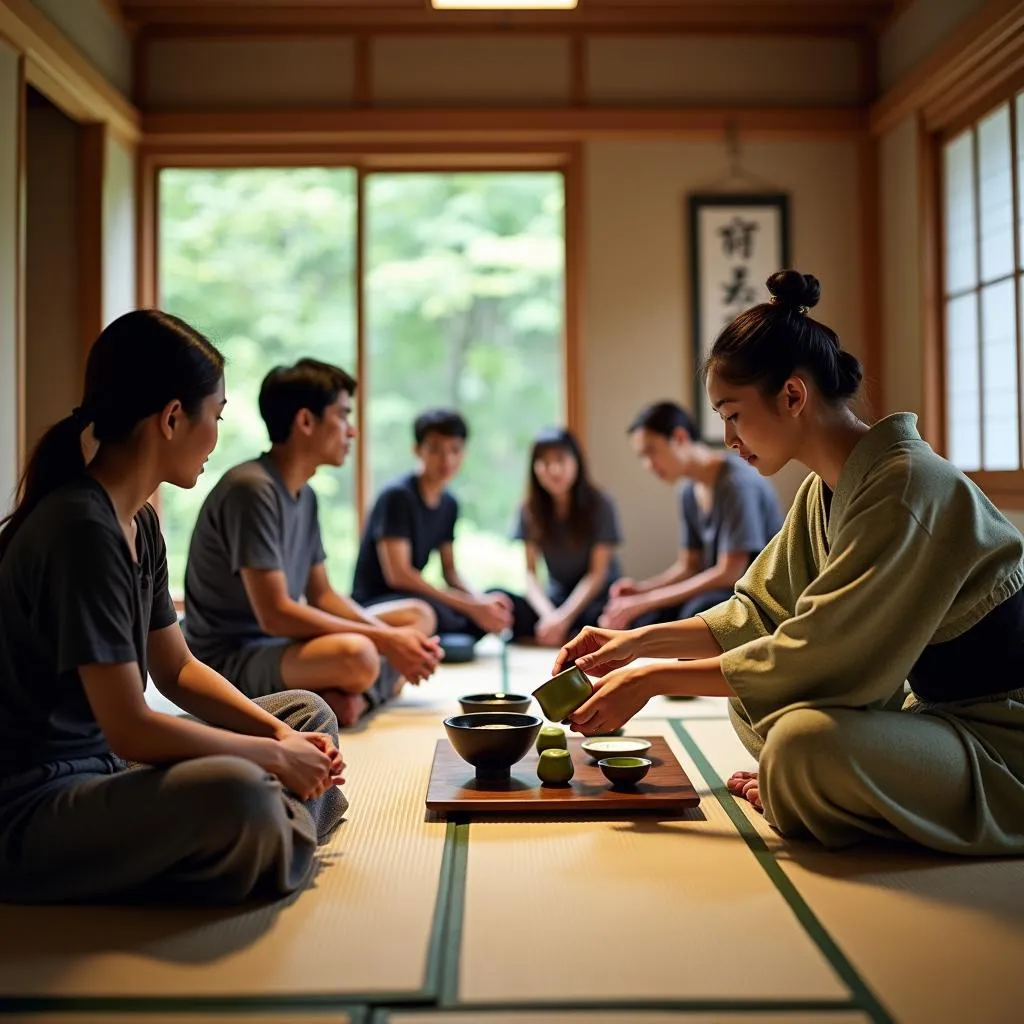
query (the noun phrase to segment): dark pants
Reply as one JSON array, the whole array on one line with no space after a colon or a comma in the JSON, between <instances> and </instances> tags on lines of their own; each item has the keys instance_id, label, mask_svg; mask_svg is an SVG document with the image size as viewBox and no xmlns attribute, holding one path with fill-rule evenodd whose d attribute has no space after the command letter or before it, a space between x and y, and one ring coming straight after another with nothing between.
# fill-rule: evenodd
<instances>
[{"instance_id":1,"label":"dark pants","mask_svg":"<svg viewBox=\"0 0 1024 1024\"><path fill-rule=\"evenodd\" d=\"M512 640L533 639L539 617L525 597L504 590L496 591L504 593L512 600L514 608L513 633ZM572 638L586 626L596 624L608 601L608 595L605 591L588 604L574 619L567 633L567 639ZM565 600L558 601L552 596L552 602L557 609Z\"/></svg>"},{"instance_id":2,"label":"dark pants","mask_svg":"<svg viewBox=\"0 0 1024 1024\"><path fill-rule=\"evenodd\" d=\"M656 609L639 617L631 624L632 628L654 624L685 620L710 609L732 597L734 593L733 588L709 591L699 595L678 606L670 606Z\"/></svg>"},{"instance_id":3,"label":"dark pants","mask_svg":"<svg viewBox=\"0 0 1024 1024\"><path fill-rule=\"evenodd\" d=\"M199 757L160 767L130 766L111 754L46 764L0 781L0 902L32 903L137 902L232 904L248 899L283 896L303 886L315 873L315 849L339 823L348 804L340 789L333 787L317 798L304 802L257 764L241 757L221 755ZM297 731L328 733L337 742L337 723L333 712L317 694L296 690L257 699L256 703Z\"/></svg>"},{"instance_id":4,"label":"dark pants","mask_svg":"<svg viewBox=\"0 0 1024 1024\"><path fill-rule=\"evenodd\" d=\"M451 634L463 634L471 636L476 640L482 639L486 631L470 618L447 605L428 595L408 592L393 592L358 602L362 607L369 609L376 605L399 600L418 600L429 604L435 611L437 618L437 631L438 635Z\"/></svg>"}]
</instances>

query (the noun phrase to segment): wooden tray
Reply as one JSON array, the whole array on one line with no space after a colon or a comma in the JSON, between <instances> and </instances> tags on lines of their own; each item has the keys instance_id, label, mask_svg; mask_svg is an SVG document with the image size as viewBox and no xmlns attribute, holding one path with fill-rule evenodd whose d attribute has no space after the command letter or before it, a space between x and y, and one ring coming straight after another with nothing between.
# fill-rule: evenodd
<instances>
[{"instance_id":1,"label":"wooden tray","mask_svg":"<svg viewBox=\"0 0 1024 1024\"><path fill-rule=\"evenodd\" d=\"M631 789L613 789L599 768L581 748L581 738L569 737L568 745L576 772L568 786L543 786L535 773L538 755L534 750L512 767L510 780L498 783L481 783L476 780L474 769L457 755L447 739L438 740L428 786L426 805L429 810L451 814L501 813L507 815L530 814L580 814L627 811L646 812L675 812L698 806L700 798L663 737L644 737L653 743L646 755L654 762L644 780Z\"/></svg>"}]
</instances>

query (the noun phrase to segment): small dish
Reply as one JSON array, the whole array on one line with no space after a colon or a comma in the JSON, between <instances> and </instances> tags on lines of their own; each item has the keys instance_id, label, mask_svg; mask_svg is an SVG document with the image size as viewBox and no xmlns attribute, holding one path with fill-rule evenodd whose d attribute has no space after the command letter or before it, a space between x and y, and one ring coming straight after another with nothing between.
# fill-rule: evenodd
<instances>
[{"instance_id":1,"label":"small dish","mask_svg":"<svg viewBox=\"0 0 1024 1024\"><path fill-rule=\"evenodd\" d=\"M651 749L651 742L646 739L605 735L590 737L584 740L581 745L583 751L596 761L609 758L624 757L639 757L646 756L646 752Z\"/></svg>"},{"instance_id":2,"label":"small dish","mask_svg":"<svg viewBox=\"0 0 1024 1024\"><path fill-rule=\"evenodd\" d=\"M564 722L594 694L593 686L581 669L574 665L553 677L532 692L546 717L552 722Z\"/></svg>"},{"instance_id":3,"label":"small dish","mask_svg":"<svg viewBox=\"0 0 1024 1024\"><path fill-rule=\"evenodd\" d=\"M501 692L483 693L467 695L459 698L459 702L464 714L496 712L527 713L533 699L527 695Z\"/></svg>"},{"instance_id":4,"label":"small dish","mask_svg":"<svg viewBox=\"0 0 1024 1024\"><path fill-rule=\"evenodd\" d=\"M649 758L637 757L613 757L599 761L598 766L607 779L616 787L626 787L635 785L647 775L653 762Z\"/></svg>"}]
</instances>

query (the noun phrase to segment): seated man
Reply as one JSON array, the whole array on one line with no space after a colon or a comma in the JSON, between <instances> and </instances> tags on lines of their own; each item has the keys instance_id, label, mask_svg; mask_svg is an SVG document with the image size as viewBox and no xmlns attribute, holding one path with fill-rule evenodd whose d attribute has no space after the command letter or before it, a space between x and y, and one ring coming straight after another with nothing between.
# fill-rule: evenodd
<instances>
[{"instance_id":1,"label":"seated man","mask_svg":"<svg viewBox=\"0 0 1024 1024\"><path fill-rule=\"evenodd\" d=\"M204 501L192 536L186 570L184 632L192 651L252 698L288 689L314 690L327 701L344 727L353 724L363 712L397 694L403 678L415 684L431 676L440 659L433 610L421 600L381 604L372 615L332 589L325 569L316 496L308 482L320 465L342 466L355 432L349 420L356 382L343 370L308 358L290 366L274 368L262 382L258 405L271 441L271 451L227 471Z\"/></svg>"},{"instance_id":2,"label":"seated man","mask_svg":"<svg viewBox=\"0 0 1024 1024\"><path fill-rule=\"evenodd\" d=\"M490 632L499 632L512 626L511 599L505 594L480 594L473 591L461 577L456 569L453 544L459 504L446 487L461 469L468 432L465 421L456 411L437 409L422 413L414 423L415 453L420 463L419 471L407 474L385 486L372 508L360 546L353 582L353 598L371 609L402 598L413 597L426 601L436 614L440 634L467 634L477 639ZM434 550L439 552L447 590L432 586L421 574Z\"/></svg>"},{"instance_id":3,"label":"seated man","mask_svg":"<svg viewBox=\"0 0 1024 1024\"><path fill-rule=\"evenodd\" d=\"M634 448L646 468L666 483L679 484L680 549L676 562L660 574L643 581L621 578L610 589L611 598L599 622L603 627L620 628L689 618L731 597L735 585L755 557L781 528L783 517L774 488L753 468L732 452L717 451L698 440L698 430L687 412L674 402L660 402L644 408L627 429Z\"/></svg>"}]
</instances>

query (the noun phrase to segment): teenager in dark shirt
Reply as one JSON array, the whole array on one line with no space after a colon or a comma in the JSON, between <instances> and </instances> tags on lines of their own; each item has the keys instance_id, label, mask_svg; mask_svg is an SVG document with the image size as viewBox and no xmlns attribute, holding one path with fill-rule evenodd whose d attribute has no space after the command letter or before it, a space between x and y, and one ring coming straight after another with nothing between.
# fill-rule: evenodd
<instances>
[{"instance_id":1,"label":"teenager in dark shirt","mask_svg":"<svg viewBox=\"0 0 1024 1024\"><path fill-rule=\"evenodd\" d=\"M405 600L377 606L372 614L333 589L326 571L316 495L308 482L320 466L343 466L355 431L350 422L356 381L341 368L304 358L291 367L277 367L264 378L258 404L272 444L270 452L227 471L204 501L191 539L185 583L185 633L192 650L252 698L295 688L318 692L334 710L342 727L352 725L364 711L392 698L404 679L417 684L432 674L440 660L433 609L421 600Z\"/></svg>"},{"instance_id":2,"label":"teenager in dark shirt","mask_svg":"<svg viewBox=\"0 0 1024 1024\"><path fill-rule=\"evenodd\" d=\"M17 506L0 533L0 901L48 903L132 899L229 903L254 895L281 895L299 888L313 874L315 848L338 823L346 805L337 784L344 766L336 746L337 724L328 706L312 693L294 692L254 702L192 656L181 635L168 591L165 551L156 515L145 500L163 483L192 488L217 440L217 423L224 405L223 358L208 341L178 318L143 309L124 315L105 328L88 355L83 404L44 434L27 468ZM195 719L161 714L149 708L143 694L149 674L161 692ZM81 436L90 424L97 447L87 466Z\"/></svg>"},{"instance_id":3,"label":"teenager in dark shirt","mask_svg":"<svg viewBox=\"0 0 1024 1024\"><path fill-rule=\"evenodd\" d=\"M457 570L454 552L454 536L459 504L447 488L461 467L468 434L466 423L456 411L436 409L421 414L414 423L415 453L420 463L419 469L388 484L377 497L362 537L354 576L353 599L367 608L402 598L416 597L427 602L436 612L438 631L442 634L467 634L477 638L512 627L511 599L503 593L478 594L464 581ZM424 579L422 572L434 550L440 554L446 588L437 588Z\"/></svg>"},{"instance_id":4,"label":"teenager in dark shirt","mask_svg":"<svg viewBox=\"0 0 1024 1024\"><path fill-rule=\"evenodd\" d=\"M621 539L616 506L610 497L591 483L583 454L572 432L560 428L547 428L536 437L530 453L527 499L518 512L513 537L526 543L527 596L511 595L514 603L513 639L534 639L539 645L558 647L585 626L596 625L606 603L610 585L621 573L615 550ZM547 574L546 586L538 577L539 562L542 558Z\"/></svg>"}]
</instances>

